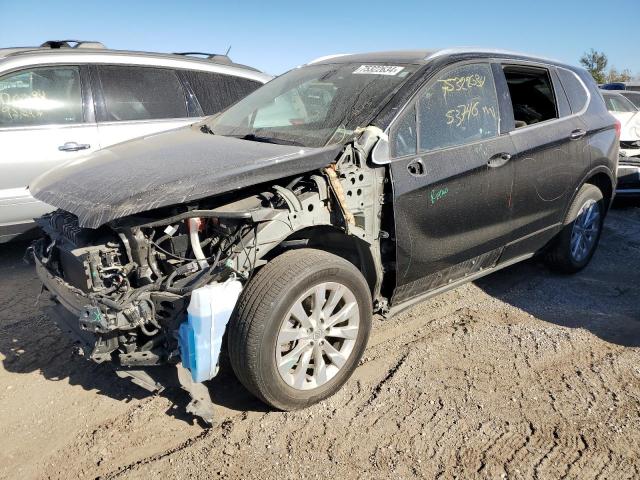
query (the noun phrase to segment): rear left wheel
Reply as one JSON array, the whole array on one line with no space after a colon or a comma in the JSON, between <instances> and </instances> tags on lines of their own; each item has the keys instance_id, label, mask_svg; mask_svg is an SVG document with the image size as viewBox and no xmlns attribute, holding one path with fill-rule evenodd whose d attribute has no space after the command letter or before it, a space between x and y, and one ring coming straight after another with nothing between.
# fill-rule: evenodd
<instances>
[{"instance_id":1,"label":"rear left wheel","mask_svg":"<svg viewBox=\"0 0 640 480\"><path fill-rule=\"evenodd\" d=\"M353 373L365 349L371 325L372 305L369 288L362 274L349 262L340 257L320 250L302 249L286 252L272 260L256 274L243 291L234 317L229 326L228 342L231 364L241 382L259 398L278 409L287 410L302 408L322 400L335 393Z\"/></svg>"},{"instance_id":2,"label":"rear left wheel","mask_svg":"<svg viewBox=\"0 0 640 480\"><path fill-rule=\"evenodd\" d=\"M602 193L595 185L585 184L580 189L569 209L563 228L550 246L547 254L546 260L550 267L565 273L576 273L587 265L595 252L601 234L605 213L605 207Z\"/></svg>"}]
</instances>

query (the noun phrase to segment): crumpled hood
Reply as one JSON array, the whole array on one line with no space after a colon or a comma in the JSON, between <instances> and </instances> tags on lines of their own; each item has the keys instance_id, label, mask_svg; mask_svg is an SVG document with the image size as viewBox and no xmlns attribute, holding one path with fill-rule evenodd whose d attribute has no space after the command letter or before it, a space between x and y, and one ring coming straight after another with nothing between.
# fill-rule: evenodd
<instances>
[{"instance_id":1,"label":"crumpled hood","mask_svg":"<svg viewBox=\"0 0 640 480\"><path fill-rule=\"evenodd\" d=\"M81 226L95 228L111 220L160 207L192 201L292 175L322 168L335 160L341 146L311 148L263 143L203 133L197 123L190 126L121 143L51 170L32 182L29 188L32 195L39 200L77 215Z\"/></svg>"}]
</instances>

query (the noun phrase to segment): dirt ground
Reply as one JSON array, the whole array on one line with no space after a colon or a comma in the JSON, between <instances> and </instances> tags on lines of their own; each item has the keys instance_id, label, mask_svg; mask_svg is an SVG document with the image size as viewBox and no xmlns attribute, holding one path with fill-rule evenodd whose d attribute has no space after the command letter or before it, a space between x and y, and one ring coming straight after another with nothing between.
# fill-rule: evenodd
<instances>
[{"instance_id":1,"label":"dirt ground","mask_svg":"<svg viewBox=\"0 0 640 480\"><path fill-rule=\"evenodd\" d=\"M71 344L34 305L41 288L32 268L21 261L25 243L0 246L0 478L326 478L476 478L640 478L640 207L628 206L611 211L598 252L589 267L573 278L553 274L534 261L517 265L424 303L390 320L377 319L364 359L351 380L334 397L307 410L289 413L271 411L251 397L227 370L222 372L211 385L219 426L205 430L184 413L187 395L175 389L153 397L127 380L116 378L107 366L92 364L72 353Z\"/></svg>"}]
</instances>

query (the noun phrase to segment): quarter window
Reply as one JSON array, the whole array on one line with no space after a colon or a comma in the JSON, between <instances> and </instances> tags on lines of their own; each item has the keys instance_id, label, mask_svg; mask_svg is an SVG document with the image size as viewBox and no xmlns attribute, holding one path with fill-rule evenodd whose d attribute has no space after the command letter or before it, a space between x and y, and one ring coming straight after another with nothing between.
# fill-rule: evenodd
<instances>
[{"instance_id":1,"label":"quarter window","mask_svg":"<svg viewBox=\"0 0 640 480\"><path fill-rule=\"evenodd\" d=\"M0 127L14 127L81 123L83 119L82 98L79 71L78 67L65 66L63 67L36 68L9 74L0 78Z\"/></svg>"},{"instance_id":2,"label":"quarter window","mask_svg":"<svg viewBox=\"0 0 640 480\"><path fill-rule=\"evenodd\" d=\"M417 153L416 111L415 106L413 106L402 115L392 136L393 141L392 146L392 155L395 157L400 157Z\"/></svg>"},{"instance_id":3,"label":"quarter window","mask_svg":"<svg viewBox=\"0 0 640 480\"><path fill-rule=\"evenodd\" d=\"M98 66L98 72L104 98L104 110L100 112L100 121L124 121L175 118L183 118L188 116L186 99L184 91L175 71L167 69L123 66Z\"/></svg>"},{"instance_id":4,"label":"quarter window","mask_svg":"<svg viewBox=\"0 0 640 480\"><path fill-rule=\"evenodd\" d=\"M196 96L205 115L212 115L223 110L244 97L259 87L262 83L252 80L235 76L217 73L194 71L185 71L184 73L193 91Z\"/></svg>"},{"instance_id":5,"label":"quarter window","mask_svg":"<svg viewBox=\"0 0 640 480\"><path fill-rule=\"evenodd\" d=\"M570 104L572 113L576 113L582 110L586 106L588 99L588 94L583 85L573 72L558 67L557 72Z\"/></svg>"},{"instance_id":6,"label":"quarter window","mask_svg":"<svg viewBox=\"0 0 640 480\"><path fill-rule=\"evenodd\" d=\"M419 97L417 114L418 124L419 151L428 151L456 146L498 136L499 129L499 112L497 96L491 67L487 64L468 64L447 71L434 80Z\"/></svg>"},{"instance_id":7,"label":"quarter window","mask_svg":"<svg viewBox=\"0 0 640 480\"><path fill-rule=\"evenodd\" d=\"M556 104L555 97L548 70L540 68L513 66L506 66L504 70L514 113L515 127L519 128L553 119L558 118L558 110Z\"/></svg>"}]
</instances>

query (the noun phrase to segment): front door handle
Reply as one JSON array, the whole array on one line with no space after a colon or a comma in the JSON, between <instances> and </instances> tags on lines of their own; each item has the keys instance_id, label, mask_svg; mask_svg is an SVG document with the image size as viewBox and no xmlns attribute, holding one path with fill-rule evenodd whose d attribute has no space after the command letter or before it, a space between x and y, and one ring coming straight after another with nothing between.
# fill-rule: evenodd
<instances>
[{"instance_id":1,"label":"front door handle","mask_svg":"<svg viewBox=\"0 0 640 480\"><path fill-rule=\"evenodd\" d=\"M426 174L426 169L423 160L420 158L416 158L407 165L407 169L409 173L414 176L422 176Z\"/></svg>"},{"instance_id":2,"label":"front door handle","mask_svg":"<svg viewBox=\"0 0 640 480\"><path fill-rule=\"evenodd\" d=\"M58 147L59 152L60 151L71 152L88 149L90 148L90 144L79 144L76 142L65 142L64 144Z\"/></svg>"},{"instance_id":3,"label":"front door handle","mask_svg":"<svg viewBox=\"0 0 640 480\"><path fill-rule=\"evenodd\" d=\"M586 131L582 129L577 129L573 131L572 131L570 135L570 139L572 140L576 140L581 138L585 136L586 135Z\"/></svg>"},{"instance_id":4,"label":"front door handle","mask_svg":"<svg viewBox=\"0 0 640 480\"><path fill-rule=\"evenodd\" d=\"M487 163L488 167L493 168L501 167L511 160L512 155L506 152L502 152L492 156Z\"/></svg>"}]
</instances>

